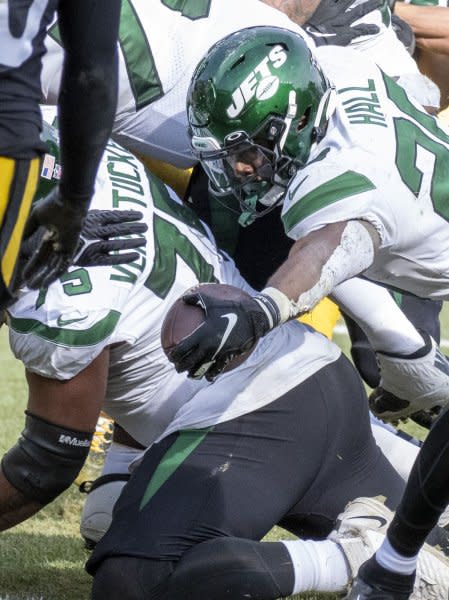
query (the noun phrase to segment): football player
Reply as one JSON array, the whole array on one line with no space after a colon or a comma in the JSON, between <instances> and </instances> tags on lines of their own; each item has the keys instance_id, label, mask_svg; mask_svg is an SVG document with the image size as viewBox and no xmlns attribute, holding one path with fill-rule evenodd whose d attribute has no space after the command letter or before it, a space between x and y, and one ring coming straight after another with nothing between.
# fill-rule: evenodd
<instances>
[{"instance_id":1,"label":"football player","mask_svg":"<svg viewBox=\"0 0 449 600\"><path fill-rule=\"evenodd\" d=\"M141 157L150 169L183 196L191 175L191 168L197 161L190 150L185 109L185 99L190 79L197 62L212 44L229 33L248 26L266 24L277 25L304 34L303 26L316 43L349 44L375 58L389 74L396 77L414 93L420 102L428 106L439 106L439 94L436 86L420 74L415 63L395 36L390 24L390 12L385 0L362 2L339 1L305 2L301 0L247 0L243 3L238 0L216 0L175 2L171 0L123 0L119 34L119 93L117 113L113 131L114 139ZM46 43L48 51L44 58L42 77L44 96L49 103L56 102L59 94L62 58L61 40L57 26L51 26ZM334 304L328 303L320 317L314 314L311 323L331 335L337 314ZM249 247L251 231L241 230L234 234L240 241L239 266L247 261L241 246ZM255 275L259 270L250 265L249 272ZM267 249L267 258L272 251L278 254L279 250ZM272 274L275 264L266 274ZM261 271L259 278L267 271Z\"/></svg>"},{"instance_id":2,"label":"football player","mask_svg":"<svg viewBox=\"0 0 449 600\"><path fill-rule=\"evenodd\" d=\"M117 96L117 40L121 0L103 0L99 2L64 0L3 0L0 4L0 196L0 309L13 300L20 246L39 175L52 178L54 165L49 161L40 164L45 148L40 138L41 122L40 110L42 57L45 51L44 41L47 27L56 12L65 49L61 57L61 94L54 100L60 109L61 154L62 172L60 186L34 207L27 225L26 236L32 235L41 225L49 231L25 265L24 275L30 285L37 287L48 284L64 272L76 250L81 229L93 191L98 162L110 134L115 113Z\"/></svg>"},{"instance_id":3,"label":"football player","mask_svg":"<svg viewBox=\"0 0 449 600\"><path fill-rule=\"evenodd\" d=\"M253 28L228 37L212 49L196 70L187 100L192 142L217 192L235 193L248 220L255 218L282 202L282 220L286 231L295 241L287 260L270 279L262 295L247 304L227 305L225 311L236 313L238 334L248 345L280 323L309 310L321 298L332 291L338 283L361 273L368 279L420 296L446 300L449 296L449 229L445 203L449 165L449 136L436 119L422 110L396 82L359 54L344 48L317 48L315 59L300 37L278 28ZM425 536L449 501L447 430L449 419L448 411L442 414L428 436L412 470L408 486L382 549L362 569L361 578L354 587L353 598L408 598L412 590L417 556ZM196 376L215 376L226 363L226 347L235 338L231 330L224 338L220 324L221 309L203 293L201 301L207 312L207 323L173 350L172 358L179 369ZM419 351L395 359L410 364L409 377L413 380L428 355L447 374L447 362L431 350L434 343L428 339ZM241 86L247 77L253 77L254 94L244 97ZM396 394L406 405L405 382L398 376ZM262 61L267 61L269 71L261 78L255 70ZM449 397L449 386L442 381L441 396ZM196 303L195 294L185 300ZM212 367L205 367L214 355Z\"/></svg>"},{"instance_id":4,"label":"football player","mask_svg":"<svg viewBox=\"0 0 449 600\"><path fill-rule=\"evenodd\" d=\"M330 540L258 543L264 533L279 521L294 532L324 538L333 528L337 515L356 495L385 496L393 508L404 485L377 446L370 431L365 392L352 366L335 345L303 325L293 321L263 338L246 362L212 384L178 375L160 348L161 321L175 298L198 282L224 281L252 292L225 254L218 251L207 228L128 152L111 141L101 162L92 209L140 208L149 224L147 245L135 262L126 266L72 268L46 290L26 290L9 310L10 345L26 366L29 391L26 426L19 441L3 458L0 479L1 527L9 527L45 505L71 483L84 460L101 406L141 445L150 448L121 497L112 526L89 560L89 572L95 573L94 598L225 598L231 586L235 598L250 594L271 599L308 589L335 591L345 589L352 572L380 541L390 511L376 500L359 500L347 508ZM427 548L419 583L429 600L432 593L449 593L449 566L444 557ZM435 584L436 572L444 574L443 582Z\"/></svg>"}]
</instances>

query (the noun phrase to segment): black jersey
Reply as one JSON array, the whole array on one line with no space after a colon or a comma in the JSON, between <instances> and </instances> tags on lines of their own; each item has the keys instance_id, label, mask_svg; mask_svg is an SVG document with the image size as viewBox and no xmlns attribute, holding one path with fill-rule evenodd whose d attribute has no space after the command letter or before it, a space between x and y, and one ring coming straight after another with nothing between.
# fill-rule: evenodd
<instances>
[{"instance_id":1,"label":"black jersey","mask_svg":"<svg viewBox=\"0 0 449 600\"><path fill-rule=\"evenodd\" d=\"M18 158L31 158L46 150L40 139L41 117L38 104L41 98L41 60L45 50L44 40L47 28L55 13L58 0L7 0L0 4L0 155Z\"/></svg>"}]
</instances>

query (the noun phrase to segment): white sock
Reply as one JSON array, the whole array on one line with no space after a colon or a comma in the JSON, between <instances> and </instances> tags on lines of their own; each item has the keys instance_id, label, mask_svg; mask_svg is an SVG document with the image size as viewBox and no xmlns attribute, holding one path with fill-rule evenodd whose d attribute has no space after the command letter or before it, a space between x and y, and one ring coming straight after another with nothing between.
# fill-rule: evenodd
<instances>
[{"instance_id":1,"label":"white sock","mask_svg":"<svg viewBox=\"0 0 449 600\"><path fill-rule=\"evenodd\" d=\"M394 549L390 543L387 537L385 537L384 541L376 553L376 561L383 567L393 572L409 575L415 571L417 566L418 555L410 557L403 556Z\"/></svg>"},{"instance_id":2,"label":"white sock","mask_svg":"<svg viewBox=\"0 0 449 600\"><path fill-rule=\"evenodd\" d=\"M308 591L325 592L339 592L345 590L349 582L350 572L342 551L336 543L328 540L316 541L292 540L294 541L281 541L286 547L291 557L294 568L295 578L294 588L291 594L296 594Z\"/></svg>"},{"instance_id":3,"label":"white sock","mask_svg":"<svg viewBox=\"0 0 449 600\"><path fill-rule=\"evenodd\" d=\"M142 450L124 445L113 441L107 452L102 472L102 476L113 473L128 473L129 465L136 457L142 453Z\"/></svg>"}]
</instances>

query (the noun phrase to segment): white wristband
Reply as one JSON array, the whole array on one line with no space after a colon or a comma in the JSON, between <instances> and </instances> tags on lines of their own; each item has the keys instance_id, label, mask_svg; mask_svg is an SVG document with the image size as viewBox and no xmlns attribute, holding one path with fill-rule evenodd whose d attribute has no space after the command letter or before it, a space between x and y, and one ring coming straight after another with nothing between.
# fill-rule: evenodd
<instances>
[{"instance_id":1,"label":"white wristband","mask_svg":"<svg viewBox=\"0 0 449 600\"><path fill-rule=\"evenodd\" d=\"M283 323L295 316L294 305L285 294L276 288L272 287L268 287L263 289L261 293L271 298L278 308L281 320L280 322Z\"/></svg>"}]
</instances>

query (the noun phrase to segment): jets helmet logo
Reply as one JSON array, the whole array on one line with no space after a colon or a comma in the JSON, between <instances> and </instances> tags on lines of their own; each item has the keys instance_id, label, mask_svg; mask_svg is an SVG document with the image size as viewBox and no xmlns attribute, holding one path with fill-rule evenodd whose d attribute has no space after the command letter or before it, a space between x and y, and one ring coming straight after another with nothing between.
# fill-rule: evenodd
<instances>
[{"instance_id":1,"label":"jets helmet logo","mask_svg":"<svg viewBox=\"0 0 449 600\"><path fill-rule=\"evenodd\" d=\"M265 100L271 98L277 91L279 87L279 78L271 72L270 68L274 69L278 69L287 61L287 53L281 45L276 45L269 53L245 79L236 90L232 93L232 103L227 109L227 115L231 118L236 118L242 111L247 103L255 96L260 100Z\"/></svg>"}]
</instances>

